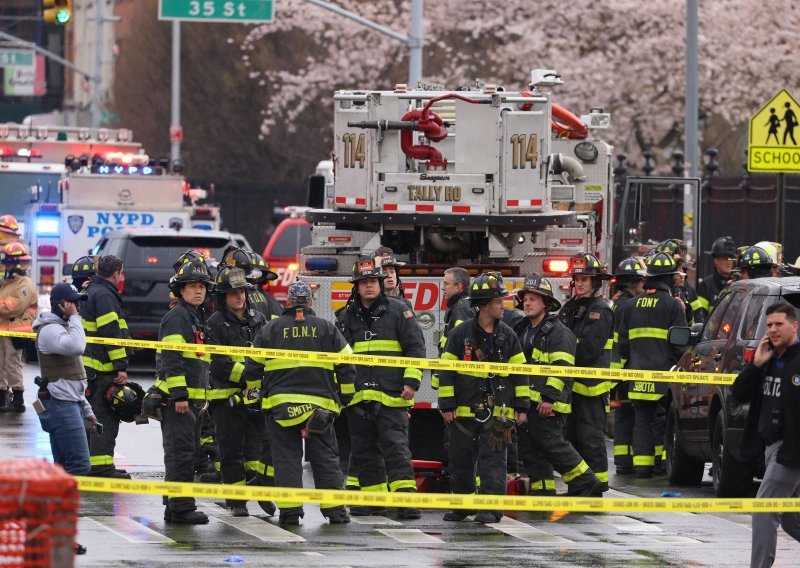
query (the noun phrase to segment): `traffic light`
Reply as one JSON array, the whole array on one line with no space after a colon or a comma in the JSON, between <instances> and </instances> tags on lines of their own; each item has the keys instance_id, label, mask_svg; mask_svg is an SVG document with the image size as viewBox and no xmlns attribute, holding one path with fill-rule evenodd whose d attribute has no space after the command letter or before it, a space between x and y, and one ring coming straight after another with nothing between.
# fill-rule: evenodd
<instances>
[{"instance_id":1,"label":"traffic light","mask_svg":"<svg viewBox=\"0 0 800 568\"><path fill-rule=\"evenodd\" d=\"M61 25L69 23L72 19L72 0L42 0L43 20L46 24L56 24Z\"/></svg>"}]
</instances>

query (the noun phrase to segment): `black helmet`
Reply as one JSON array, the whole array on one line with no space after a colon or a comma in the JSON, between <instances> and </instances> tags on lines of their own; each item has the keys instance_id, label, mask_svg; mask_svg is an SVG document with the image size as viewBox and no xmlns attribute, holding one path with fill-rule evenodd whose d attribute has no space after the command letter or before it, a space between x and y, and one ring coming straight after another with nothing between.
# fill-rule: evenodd
<instances>
[{"instance_id":1,"label":"black helmet","mask_svg":"<svg viewBox=\"0 0 800 568\"><path fill-rule=\"evenodd\" d=\"M659 252L665 252L671 254L675 260L678 257L685 260L687 255L688 250L686 244L681 239L668 239L658 244L654 251Z\"/></svg>"},{"instance_id":2,"label":"black helmet","mask_svg":"<svg viewBox=\"0 0 800 568\"><path fill-rule=\"evenodd\" d=\"M169 285L170 289L174 291L178 288L190 282L203 282L209 287L213 286L213 281L209 273L208 267L204 259L196 259L182 264L179 268L177 273L170 281Z\"/></svg>"},{"instance_id":3,"label":"black helmet","mask_svg":"<svg viewBox=\"0 0 800 568\"><path fill-rule=\"evenodd\" d=\"M545 305L548 311L558 311L561 307L561 303L554 297L552 285L548 280L537 274L533 274L525 277L522 288L516 291L517 301L517 307L522 310L524 297L527 292L532 292L538 294L544 298Z\"/></svg>"},{"instance_id":4,"label":"black helmet","mask_svg":"<svg viewBox=\"0 0 800 568\"><path fill-rule=\"evenodd\" d=\"M249 280L256 280L261 277L261 273L257 269L249 252L241 248L237 248L229 247L226 251L223 258L223 263L229 266L236 267L244 270L246 278Z\"/></svg>"},{"instance_id":5,"label":"black helmet","mask_svg":"<svg viewBox=\"0 0 800 568\"><path fill-rule=\"evenodd\" d=\"M600 262L595 255L585 252L581 252L571 258L570 264L571 268L569 273L573 276L578 276L580 275L596 277L603 281L611 278L606 269Z\"/></svg>"},{"instance_id":6,"label":"black helmet","mask_svg":"<svg viewBox=\"0 0 800 568\"><path fill-rule=\"evenodd\" d=\"M644 264L637 258L632 256L621 261L618 266L617 271L613 276L618 280L628 279L632 280L639 279L643 279L647 274L647 270Z\"/></svg>"},{"instance_id":7,"label":"black helmet","mask_svg":"<svg viewBox=\"0 0 800 568\"><path fill-rule=\"evenodd\" d=\"M142 387L136 383L130 382L123 385L112 384L106 391L105 397L112 411L121 421L128 422L133 422L136 416L142 413L142 403L145 393Z\"/></svg>"},{"instance_id":8,"label":"black helmet","mask_svg":"<svg viewBox=\"0 0 800 568\"><path fill-rule=\"evenodd\" d=\"M659 252L648 259L646 263L648 277L671 275L678 273L678 265L670 254L665 252Z\"/></svg>"},{"instance_id":9,"label":"black helmet","mask_svg":"<svg viewBox=\"0 0 800 568\"><path fill-rule=\"evenodd\" d=\"M255 278L265 279L263 281L270 281L278 279L278 274L270 270L268 264L264 258L258 254L252 251L245 251L250 255L252 264L254 271L258 271L260 275Z\"/></svg>"},{"instance_id":10,"label":"black helmet","mask_svg":"<svg viewBox=\"0 0 800 568\"><path fill-rule=\"evenodd\" d=\"M174 270L177 272L181 265L187 262L194 260L200 260L205 262L205 258L202 254L197 251L193 250L187 250L179 256L177 260L173 265Z\"/></svg>"},{"instance_id":11,"label":"black helmet","mask_svg":"<svg viewBox=\"0 0 800 568\"><path fill-rule=\"evenodd\" d=\"M710 253L712 257L723 257L736 258L736 245L732 237L728 236L724 236L718 238L713 242Z\"/></svg>"},{"instance_id":12,"label":"black helmet","mask_svg":"<svg viewBox=\"0 0 800 568\"><path fill-rule=\"evenodd\" d=\"M771 267L775 265L775 264L771 256L764 248L757 246L750 246L741 254L740 266L745 269L760 266L766 266Z\"/></svg>"},{"instance_id":13,"label":"black helmet","mask_svg":"<svg viewBox=\"0 0 800 568\"><path fill-rule=\"evenodd\" d=\"M377 262L374 257L368 256L362 256L358 258L353 266L353 276L350 283L355 284L359 281L370 278L377 278L383 281L386 276Z\"/></svg>"},{"instance_id":14,"label":"black helmet","mask_svg":"<svg viewBox=\"0 0 800 568\"><path fill-rule=\"evenodd\" d=\"M215 292L223 294L238 289L254 289L253 285L247 282L244 271L240 268L221 265L215 280Z\"/></svg>"},{"instance_id":15,"label":"black helmet","mask_svg":"<svg viewBox=\"0 0 800 568\"><path fill-rule=\"evenodd\" d=\"M86 279L95 275L96 269L95 259L88 256L82 256L73 263L70 273L73 280L78 279Z\"/></svg>"},{"instance_id":16,"label":"black helmet","mask_svg":"<svg viewBox=\"0 0 800 568\"><path fill-rule=\"evenodd\" d=\"M489 300L499 298L506 298L512 294L504 287L501 275L493 273L484 273L475 277L470 285L469 300L473 303L477 302L482 303Z\"/></svg>"}]
</instances>

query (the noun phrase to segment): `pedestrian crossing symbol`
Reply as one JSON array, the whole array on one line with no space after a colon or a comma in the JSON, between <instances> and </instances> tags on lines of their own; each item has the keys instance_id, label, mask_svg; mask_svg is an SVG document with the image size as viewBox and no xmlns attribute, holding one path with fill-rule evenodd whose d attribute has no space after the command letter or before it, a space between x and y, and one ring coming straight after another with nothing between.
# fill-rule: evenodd
<instances>
[{"instance_id":1,"label":"pedestrian crossing symbol","mask_svg":"<svg viewBox=\"0 0 800 568\"><path fill-rule=\"evenodd\" d=\"M787 90L782 89L752 116L749 123L748 160L748 170L752 172L800 172L800 146L797 142L800 138L800 106Z\"/></svg>"}]
</instances>

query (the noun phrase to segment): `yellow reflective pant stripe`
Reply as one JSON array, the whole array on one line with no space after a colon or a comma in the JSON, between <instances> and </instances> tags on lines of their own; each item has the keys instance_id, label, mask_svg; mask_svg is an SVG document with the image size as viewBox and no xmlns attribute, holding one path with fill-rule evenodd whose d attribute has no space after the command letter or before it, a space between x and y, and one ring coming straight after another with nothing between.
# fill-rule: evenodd
<instances>
[{"instance_id":1,"label":"yellow reflective pant stripe","mask_svg":"<svg viewBox=\"0 0 800 568\"><path fill-rule=\"evenodd\" d=\"M274 467L271 465L270 465L266 467L265 474L266 477L274 477Z\"/></svg>"},{"instance_id":2,"label":"yellow reflective pant stripe","mask_svg":"<svg viewBox=\"0 0 800 568\"><path fill-rule=\"evenodd\" d=\"M109 455L94 455L90 457L90 465L95 466L112 465L114 464L113 460L113 456Z\"/></svg>"},{"instance_id":3,"label":"yellow reflective pant stripe","mask_svg":"<svg viewBox=\"0 0 800 568\"><path fill-rule=\"evenodd\" d=\"M207 436L205 437L201 437L200 440L200 445L203 446L209 444L214 443L214 437L212 436Z\"/></svg>"},{"instance_id":4,"label":"yellow reflective pant stripe","mask_svg":"<svg viewBox=\"0 0 800 568\"><path fill-rule=\"evenodd\" d=\"M577 477L589 470L588 464L582 459L578 465L562 475L564 482L568 483Z\"/></svg>"},{"instance_id":5,"label":"yellow reflective pant stripe","mask_svg":"<svg viewBox=\"0 0 800 568\"><path fill-rule=\"evenodd\" d=\"M626 445L614 445L614 456L627 456L632 455L632 446Z\"/></svg>"},{"instance_id":6,"label":"yellow reflective pant stripe","mask_svg":"<svg viewBox=\"0 0 800 568\"><path fill-rule=\"evenodd\" d=\"M668 335L668 331L667 329L651 327L643 327L639 328L631 328L628 333L630 340L647 338L660 339L666 340Z\"/></svg>"},{"instance_id":7,"label":"yellow reflective pant stripe","mask_svg":"<svg viewBox=\"0 0 800 568\"><path fill-rule=\"evenodd\" d=\"M609 478L609 475L607 470L605 471L594 471L595 475L599 481L607 483Z\"/></svg>"},{"instance_id":8,"label":"yellow reflective pant stripe","mask_svg":"<svg viewBox=\"0 0 800 568\"><path fill-rule=\"evenodd\" d=\"M299 367L307 367L320 368L332 371L334 367L333 363L318 362L310 361L300 361L284 359L269 359L264 362L264 367L265 371L274 371L287 369L291 369Z\"/></svg>"},{"instance_id":9,"label":"yellow reflective pant stripe","mask_svg":"<svg viewBox=\"0 0 800 568\"><path fill-rule=\"evenodd\" d=\"M246 471L255 472L264 475L266 466L263 462L256 460L251 461L244 461L244 467Z\"/></svg>"},{"instance_id":10,"label":"yellow reflective pant stripe","mask_svg":"<svg viewBox=\"0 0 800 568\"><path fill-rule=\"evenodd\" d=\"M611 350L613 346L613 339L611 338L609 338L604 345L604 350Z\"/></svg>"},{"instance_id":11,"label":"yellow reflective pant stripe","mask_svg":"<svg viewBox=\"0 0 800 568\"><path fill-rule=\"evenodd\" d=\"M388 492L388 484L384 482L384 483L361 487L361 491L382 492Z\"/></svg>"},{"instance_id":12,"label":"yellow reflective pant stripe","mask_svg":"<svg viewBox=\"0 0 800 568\"><path fill-rule=\"evenodd\" d=\"M394 492L405 489L410 490L416 491L416 483L414 479L409 480L399 480L393 481L389 483L389 491Z\"/></svg>"},{"instance_id":13,"label":"yellow reflective pant stripe","mask_svg":"<svg viewBox=\"0 0 800 568\"><path fill-rule=\"evenodd\" d=\"M633 455L633 465L636 467L646 467L655 465L655 460L653 455L646 456L638 455Z\"/></svg>"},{"instance_id":14,"label":"yellow reflective pant stripe","mask_svg":"<svg viewBox=\"0 0 800 568\"><path fill-rule=\"evenodd\" d=\"M313 411L308 411L296 417L285 419L276 419L276 422L282 426L287 427L296 425L304 422L309 419Z\"/></svg>"},{"instance_id":15,"label":"yellow reflective pant stripe","mask_svg":"<svg viewBox=\"0 0 800 568\"><path fill-rule=\"evenodd\" d=\"M352 346L353 353L357 354L359 353L376 352L380 351L389 352L402 353L402 347L399 341L395 340L371 340L369 341L356 341Z\"/></svg>"},{"instance_id":16,"label":"yellow reflective pant stripe","mask_svg":"<svg viewBox=\"0 0 800 568\"><path fill-rule=\"evenodd\" d=\"M345 482L345 486L349 488L353 487L354 488L359 488L360 490L360 483L358 477L354 476L350 476L348 475Z\"/></svg>"}]
</instances>

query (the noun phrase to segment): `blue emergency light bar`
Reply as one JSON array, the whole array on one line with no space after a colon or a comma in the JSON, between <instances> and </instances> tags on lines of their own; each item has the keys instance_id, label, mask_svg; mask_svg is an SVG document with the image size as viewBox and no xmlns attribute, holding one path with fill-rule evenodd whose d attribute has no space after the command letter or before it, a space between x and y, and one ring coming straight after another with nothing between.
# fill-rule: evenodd
<instances>
[{"instance_id":1,"label":"blue emergency light bar","mask_svg":"<svg viewBox=\"0 0 800 568\"><path fill-rule=\"evenodd\" d=\"M163 175L163 168L159 166L123 165L110 165L102 164L100 165L96 165L91 168L91 172L94 174L109 175L139 175L144 176Z\"/></svg>"},{"instance_id":2,"label":"blue emergency light bar","mask_svg":"<svg viewBox=\"0 0 800 568\"><path fill-rule=\"evenodd\" d=\"M60 233L60 216L51 214L42 214L37 215L35 224L36 234L40 237L57 237Z\"/></svg>"}]
</instances>

